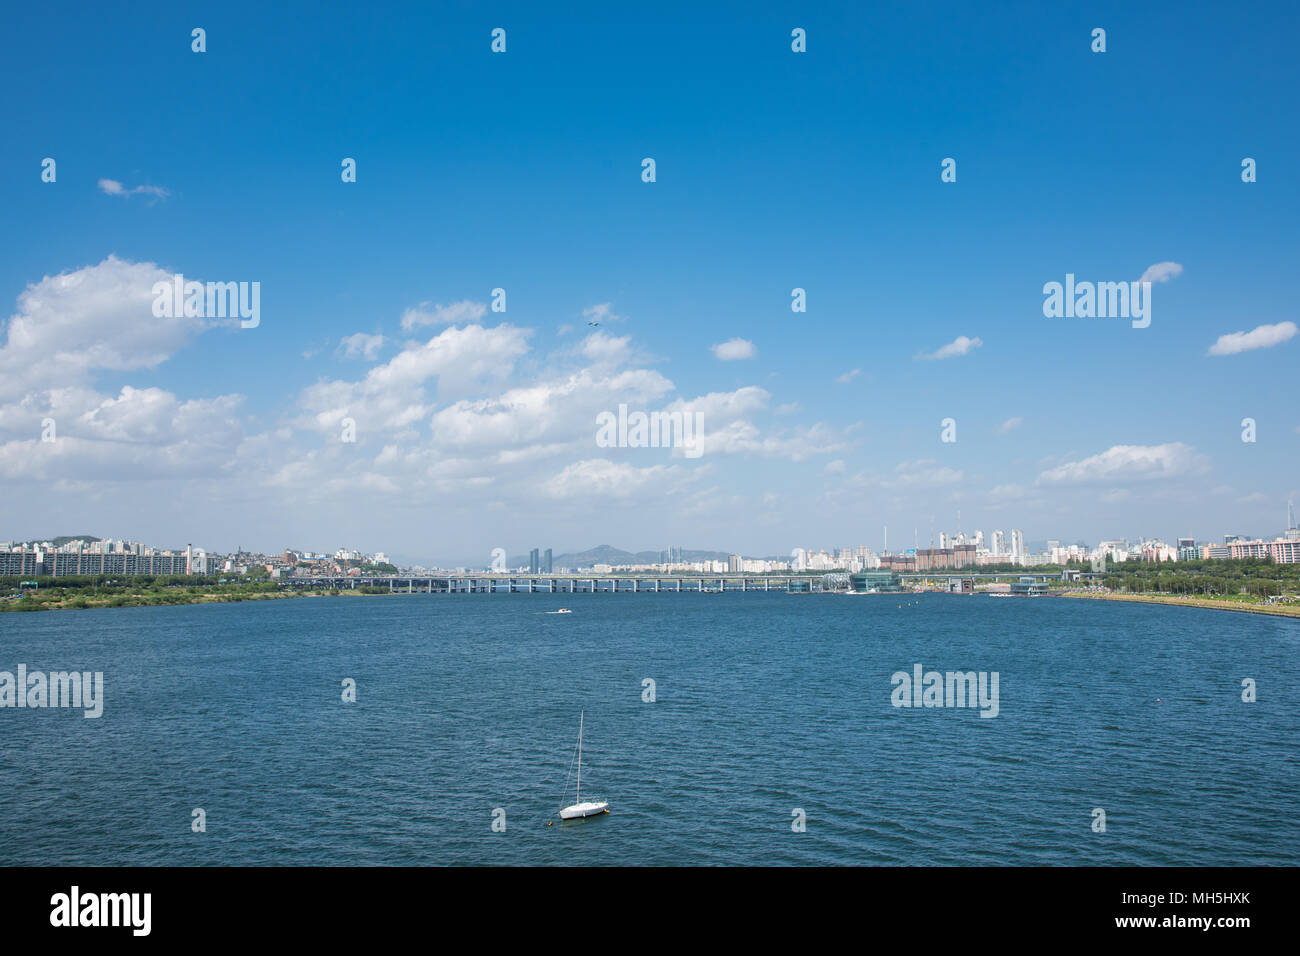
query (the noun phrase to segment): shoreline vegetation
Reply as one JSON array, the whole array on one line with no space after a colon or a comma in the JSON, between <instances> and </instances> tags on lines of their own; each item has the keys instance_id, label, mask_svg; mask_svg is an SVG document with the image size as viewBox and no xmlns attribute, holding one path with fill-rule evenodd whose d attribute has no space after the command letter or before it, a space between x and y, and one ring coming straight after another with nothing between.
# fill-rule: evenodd
<instances>
[{"instance_id":1,"label":"shoreline vegetation","mask_svg":"<svg viewBox=\"0 0 1300 956\"><path fill-rule=\"evenodd\" d=\"M169 606L353 595L389 594L389 588L367 586L343 589L302 590L283 588L276 582L196 582L181 576L167 578L133 578L125 581L91 582L67 580L41 581L38 589L27 590L14 583L0 592L0 612L28 612L48 610L79 610L103 608Z\"/></svg>"},{"instance_id":2,"label":"shoreline vegetation","mask_svg":"<svg viewBox=\"0 0 1300 956\"><path fill-rule=\"evenodd\" d=\"M1053 595L1068 598L1158 604L1172 606L1191 607L1268 615L1300 619L1300 605L1268 604L1255 600L1212 599L1182 595L1156 594L1126 594L1065 590Z\"/></svg>"}]
</instances>

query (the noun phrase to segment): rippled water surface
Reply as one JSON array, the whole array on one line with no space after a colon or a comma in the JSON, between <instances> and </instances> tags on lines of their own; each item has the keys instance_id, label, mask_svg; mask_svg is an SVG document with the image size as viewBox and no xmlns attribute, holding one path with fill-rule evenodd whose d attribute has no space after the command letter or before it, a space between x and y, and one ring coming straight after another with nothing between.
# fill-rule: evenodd
<instances>
[{"instance_id":1,"label":"rippled water surface","mask_svg":"<svg viewBox=\"0 0 1300 956\"><path fill-rule=\"evenodd\" d=\"M239 604L0 615L0 670L101 670L105 680L105 715L94 721L76 711L0 709L0 864L1295 864L1300 862L1297 690L1300 686L1300 622L1227 612L1046 598L642 594L436 595L320 598ZM974 709L902 709L891 706L891 675L919 663L928 669L998 671L1001 713L986 720ZM609 816L552 826L573 752L580 708L587 709L582 793L611 801ZM1241 702L1242 678L1257 680L1258 702ZM357 680L358 702L341 702L343 678ZM191 810L206 810L207 833L191 833ZM807 813L807 832L791 832L795 807ZM1092 832L1093 808L1106 811L1106 833ZM506 832L491 830L494 808L505 810ZM656 701L642 702L644 678L655 680Z\"/></svg>"}]
</instances>

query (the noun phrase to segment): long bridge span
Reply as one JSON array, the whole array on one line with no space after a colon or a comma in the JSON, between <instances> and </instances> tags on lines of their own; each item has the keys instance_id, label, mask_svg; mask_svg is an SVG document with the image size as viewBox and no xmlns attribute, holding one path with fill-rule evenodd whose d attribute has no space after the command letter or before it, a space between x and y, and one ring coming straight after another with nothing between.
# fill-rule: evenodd
<instances>
[{"instance_id":1,"label":"long bridge span","mask_svg":"<svg viewBox=\"0 0 1300 956\"><path fill-rule=\"evenodd\" d=\"M290 577L280 580L282 586L297 589L333 589L385 588L393 592L444 594L465 593L498 594L623 593L721 593L744 592L826 593L848 590L849 573L832 572L827 574L758 575L732 574L666 575L613 574L495 574L481 573ZM1043 583L1059 576L1044 574L1010 573L903 573L900 577L903 584L927 586L931 582L943 582L955 577L990 580L997 579L1014 580L1031 576Z\"/></svg>"}]
</instances>

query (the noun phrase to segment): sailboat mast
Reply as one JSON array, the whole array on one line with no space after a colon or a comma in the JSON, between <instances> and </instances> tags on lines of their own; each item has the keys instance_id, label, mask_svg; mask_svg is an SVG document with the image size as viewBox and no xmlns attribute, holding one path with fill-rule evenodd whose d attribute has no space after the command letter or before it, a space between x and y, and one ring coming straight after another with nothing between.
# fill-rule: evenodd
<instances>
[{"instance_id":1,"label":"sailboat mast","mask_svg":"<svg viewBox=\"0 0 1300 956\"><path fill-rule=\"evenodd\" d=\"M577 776L576 799L575 803L581 803L580 794L581 772L582 736L583 726L583 718L585 710L580 711L580 729L578 751L578 767Z\"/></svg>"}]
</instances>

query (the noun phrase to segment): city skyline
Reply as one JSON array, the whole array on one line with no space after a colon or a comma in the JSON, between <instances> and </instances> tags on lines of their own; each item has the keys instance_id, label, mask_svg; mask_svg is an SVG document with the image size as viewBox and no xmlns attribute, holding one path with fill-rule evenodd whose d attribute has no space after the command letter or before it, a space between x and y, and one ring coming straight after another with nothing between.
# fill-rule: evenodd
<instances>
[{"instance_id":1,"label":"city skyline","mask_svg":"<svg viewBox=\"0 0 1300 956\"><path fill-rule=\"evenodd\" d=\"M634 557L660 554L659 564L690 564L685 554L721 555L746 561L769 562L789 559L791 567L798 566L794 559L800 553L841 558L847 554L872 558L901 557L964 549L982 562L1001 557L1017 560L1045 558L1045 563L1060 563L1068 551L1070 560L1082 560L1102 552L1124 550L1135 554L1153 549L1154 560L1176 560L1189 558L1185 548L1196 547L1199 556L1229 557L1224 549L1232 542L1268 543L1300 540L1300 529L1296 526L1293 502L1288 501L1284 529L1267 534L1228 532L1208 538L1195 536L1125 535L1075 539L1026 536L1022 529L1013 527L963 530L931 529L924 540L914 525L912 547L888 547L888 528L882 528L880 548L867 544L796 547L783 551L744 553L724 549L669 547L630 551L604 544L558 552L558 559L609 549ZM87 535L62 535L50 537L0 539L0 552L20 546L48 545L51 550L70 551L76 546L137 553L187 554L191 548L205 557L244 555L293 555L312 560L325 559L391 561L387 550L364 551L343 546L318 551L291 546L267 549L237 547L233 552L186 544L186 548L146 545L134 538ZM535 546L524 551L495 546L481 562L473 558L393 554L391 559L406 567L522 569L535 573L550 573L556 548ZM1295 558L1295 548L1288 545L1283 559L1289 563Z\"/></svg>"},{"instance_id":2,"label":"city skyline","mask_svg":"<svg viewBox=\"0 0 1300 956\"><path fill-rule=\"evenodd\" d=\"M928 535L929 524L1024 530L1029 539L1270 534L1297 485L1300 416L1294 403L1296 198L1285 171L1299 134L1276 120L1276 91L1295 85L1287 33L1258 18L1179 9L1177 32L1156 12L1114 8L1085 21L1066 11L862 10L846 4L786 17L727 14L716 28L679 6L648 24L599 7L569 18L510 4L483 16L409 7L389 23L360 26L370 43L295 11L236 4L204 16L208 49L191 51L189 17L164 8L129 22L92 10L78 29L42 22L5 42L14 93L2 115L18 147L0 158L7 206L23 228L0 272L0 456L0 522L15 539L109 524L150 540L193 539L222 554L258 535L321 550L342 539L367 552L469 558L486 542L701 541L752 554L782 553L802 541ZM608 440L599 423L623 409L701 423L699 441L666 447ZM176 279L233 285L252 311L190 316L171 292ZM81 102L74 120L16 103ZM507 52L491 52L490 30L508 31ZM806 53L791 49L792 28L806 30ZM1091 49L1096 26L1108 31L1105 53Z\"/></svg>"}]
</instances>

